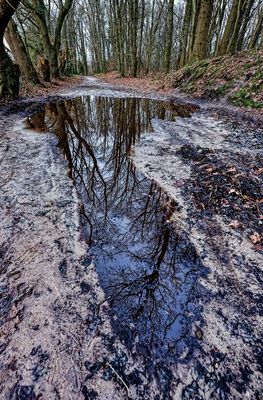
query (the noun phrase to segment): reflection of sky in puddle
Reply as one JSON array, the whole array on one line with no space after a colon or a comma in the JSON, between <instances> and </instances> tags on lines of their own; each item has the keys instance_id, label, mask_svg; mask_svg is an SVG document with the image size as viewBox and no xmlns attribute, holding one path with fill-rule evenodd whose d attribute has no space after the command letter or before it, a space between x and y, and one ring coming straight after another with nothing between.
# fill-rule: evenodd
<instances>
[{"instance_id":1,"label":"reflection of sky in puddle","mask_svg":"<svg viewBox=\"0 0 263 400\"><path fill-rule=\"evenodd\" d=\"M173 121L178 114L175 109L162 102L147 99L127 98L116 98L87 96L48 105L45 109L45 121L48 130L56 132L60 146L69 162L70 175L75 180L84 205L81 211L87 237L91 245L91 253L94 257L97 270L112 311L112 323L114 328L128 347L136 346L138 352L167 350L172 353L180 353L181 339L191 334L191 322L196 318L197 308L194 304L194 295L199 263L194 249L186 237L179 236L171 226L170 219L176 208L176 203L167 197L157 185L144 177L127 159L132 147L139 139L141 133L152 130L152 118Z\"/></svg>"}]
</instances>

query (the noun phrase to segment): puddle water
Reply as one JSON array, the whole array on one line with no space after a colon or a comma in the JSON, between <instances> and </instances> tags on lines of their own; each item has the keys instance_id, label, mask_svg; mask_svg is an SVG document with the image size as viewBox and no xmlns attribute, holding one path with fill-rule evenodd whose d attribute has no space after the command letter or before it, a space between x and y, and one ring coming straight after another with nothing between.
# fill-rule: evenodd
<instances>
[{"instance_id":1,"label":"puddle water","mask_svg":"<svg viewBox=\"0 0 263 400\"><path fill-rule=\"evenodd\" d=\"M172 214L176 211L177 203L171 199L153 182L140 173L128 159L132 146L138 142L142 133L152 131L151 122L155 119L174 121L178 115L188 115L183 107L177 108L163 102L149 99L84 96L47 105L44 110L31 118L30 122L34 127L42 129L44 125L48 131L56 133L59 140L59 145L69 163L69 174L74 180L83 204L81 211L85 234L90 245L90 257L88 261L94 260L101 284L106 294L110 307L110 312L113 329L127 347L145 359L164 360L164 366L179 357L187 358L198 345L201 333L200 309L196 300L201 289L197 280L204 271L194 249L186 235L177 233L171 223ZM86 284L81 288L83 292L88 291L90 287Z\"/></svg>"}]
</instances>

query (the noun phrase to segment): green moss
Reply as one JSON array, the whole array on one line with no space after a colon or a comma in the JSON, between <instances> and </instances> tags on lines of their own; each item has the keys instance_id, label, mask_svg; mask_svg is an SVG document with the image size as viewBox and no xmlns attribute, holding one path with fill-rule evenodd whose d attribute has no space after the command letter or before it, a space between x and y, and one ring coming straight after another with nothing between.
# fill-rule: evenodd
<instances>
[{"instance_id":1,"label":"green moss","mask_svg":"<svg viewBox=\"0 0 263 400\"><path fill-rule=\"evenodd\" d=\"M228 90L234 86L234 81L231 81L218 87L215 92L216 92L216 95L221 96L225 95L228 91Z\"/></svg>"},{"instance_id":2,"label":"green moss","mask_svg":"<svg viewBox=\"0 0 263 400\"><path fill-rule=\"evenodd\" d=\"M215 87L215 81L211 80L208 80L207 83L205 91L205 95L211 98L217 98L226 95L230 88L234 86L234 81L229 82L222 85L218 87Z\"/></svg>"},{"instance_id":3,"label":"green moss","mask_svg":"<svg viewBox=\"0 0 263 400\"><path fill-rule=\"evenodd\" d=\"M246 70L250 69L253 65L254 64L249 63L245 63L247 64L244 64L243 68Z\"/></svg>"},{"instance_id":4,"label":"green moss","mask_svg":"<svg viewBox=\"0 0 263 400\"><path fill-rule=\"evenodd\" d=\"M214 98L224 97L228 96L229 101L237 105L256 108L262 108L263 106L260 96L263 89L263 71L260 67L262 62L262 51L246 51L242 53L230 54L223 56L193 62L187 65L179 71L174 74L171 83L173 87L176 86L189 93L198 93L199 96ZM239 88L242 81L242 89Z\"/></svg>"},{"instance_id":5,"label":"green moss","mask_svg":"<svg viewBox=\"0 0 263 400\"><path fill-rule=\"evenodd\" d=\"M207 82L208 85L211 86L214 84L215 80L213 79L209 79Z\"/></svg>"},{"instance_id":6,"label":"green moss","mask_svg":"<svg viewBox=\"0 0 263 400\"><path fill-rule=\"evenodd\" d=\"M195 87L195 85L192 81L192 83L189 83L189 84L185 86L185 90L188 92L190 92L194 91Z\"/></svg>"},{"instance_id":7,"label":"green moss","mask_svg":"<svg viewBox=\"0 0 263 400\"><path fill-rule=\"evenodd\" d=\"M258 71L255 75L254 79L255 78L257 80L262 80L263 78L263 71Z\"/></svg>"},{"instance_id":8,"label":"green moss","mask_svg":"<svg viewBox=\"0 0 263 400\"><path fill-rule=\"evenodd\" d=\"M222 72L220 68L216 66L216 67L211 68L210 73L211 77L214 77L215 78L221 75L222 73Z\"/></svg>"},{"instance_id":9,"label":"green moss","mask_svg":"<svg viewBox=\"0 0 263 400\"><path fill-rule=\"evenodd\" d=\"M203 76L207 69L207 66L200 66L194 70L193 73L193 79L197 79Z\"/></svg>"},{"instance_id":10,"label":"green moss","mask_svg":"<svg viewBox=\"0 0 263 400\"><path fill-rule=\"evenodd\" d=\"M251 92L258 93L260 91L262 91L262 83L260 82L255 82L255 81L249 86L248 90Z\"/></svg>"},{"instance_id":11,"label":"green moss","mask_svg":"<svg viewBox=\"0 0 263 400\"><path fill-rule=\"evenodd\" d=\"M243 88L241 89L230 96L230 101L231 99L232 103L238 106L242 106L254 108L263 108L263 103L258 102L253 100L251 97L251 95L248 89L245 89Z\"/></svg>"}]
</instances>

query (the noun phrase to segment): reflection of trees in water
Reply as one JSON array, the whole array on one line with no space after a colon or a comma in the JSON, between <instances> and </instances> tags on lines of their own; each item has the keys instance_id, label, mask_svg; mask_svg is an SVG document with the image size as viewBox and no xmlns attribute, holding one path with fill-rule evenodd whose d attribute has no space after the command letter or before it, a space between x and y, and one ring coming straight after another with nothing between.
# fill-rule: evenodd
<instances>
[{"instance_id":1,"label":"reflection of trees in water","mask_svg":"<svg viewBox=\"0 0 263 400\"><path fill-rule=\"evenodd\" d=\"M110 303L122 322L119 327L134 322L143 339L152 342L166 336L174 324L177 330L173 333L178 340L185 334L187 327L182 321L186 313L190 314L191 296L195 272L196 256L192 247L179 237L171 227L170 218L176 207L175 202L168 199L156 185L138 172L126 157L131 147L139 139L141 132L151 131L151 119L155 117L172 119L174 114L165 108L163 103L140 99L128 98L85 97L52 104L46 107L45 119L48 130L55 132L58 136L59 144L69 163L70 176L74 179L83 200L82 215L88 223L89 239L97 239L97 244L92 246L92 250L95 254L97 266Z\"/></svg>"},{"instance_id":2,"label":"reflection of trees in water","mask_svg":"<svg viewBox=\"0 0 263 400\"><path fill-rule=\"evenodd\" d=\"M139 337L139 342L160 343L160 338L164 339L169 335L178 341L187 334L190 326L183 321L186 313L190 313L192 305L191 300L194 279L196 272L195 268L197 260L195 250L181 238L176 233L171 227L170 222L171 210L174 206L173 202L167 200L162 192L155 184L151 182L148 193L137 202L137 206L129 210L130 221L124 230L119 231L118 227L110 231L112 239L118 241L113 250L110 246L98 246L103 255L98 257L102 270L107 261L109 274L105 278L105 285L107 289L108 299L112 307L116 309L122 324L116 323L117 329L128 329L129 322L133 322L137 325L135 329Z\"/></svg>"},{"instance_id":3,"label":"reflection of trees in water","mask_svg":"<svg viewBox=\"0 0 263 400\"><path fill-rule=\"evenodd\" d=\"M103 209L106 217L109 201L114 202L117 198L121 202L128 189L132 190L134 183L134 169L131 164L128 164L125 155L129 152L132 145L139 139L141 131L146 131L152 129L150 124L153 108L158 108L158 113L163 113L163 105L154 105L148 100L140 100L132 98L119 99L100 97L85 97L52 104L46 106L46 123L49 130L56 132L59 140L59 145L69 162L70 176L80 183L84 192L87 203Z\"/></svg>"}]
</instances>

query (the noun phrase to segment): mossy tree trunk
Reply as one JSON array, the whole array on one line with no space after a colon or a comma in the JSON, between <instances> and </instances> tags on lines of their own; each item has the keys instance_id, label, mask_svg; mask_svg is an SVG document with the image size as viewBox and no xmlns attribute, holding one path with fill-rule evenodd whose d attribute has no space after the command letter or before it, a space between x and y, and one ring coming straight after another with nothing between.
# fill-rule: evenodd
<instances>
[{"instance_id":1,"label":"mossy tree trunk","mask_svg":"<svg viewBox=\"0 0 263 400\"><path fill-rule=\"evenodd\" d=\"M189 40L189 49L187 57L187 61L188 63L191 59L192 54L196 36L198 24L199 22L199 13L201 4L201 0L192 0L192 13L191 20L192 18L191 25Z\"/></svg>"},{"instance_id":2,"label":"mossy tree trunk","mask_svg":"<svg viewBox=\"0 0 263 400\"><path fill-rule=\"evenodd\" d=\"M19 33L15 22L11 19L5 31L5 38L11 50L16 62L20 66L21 72L22 77L27 81L36 84L40 84L40 82L36 71L33 65L29 55L22 39Z\"/></svg>"},{"instance_id":3,"label":"mossy tree trunk","mask_svg":"<svg viewBox=\"0 0 263 400\"><path fill-rule=\"evenodd\" d=\"M201 0L200 8L198 16L198 20L197 24L193 49L191 57L191 61L193 61L206 58L207 56L208 41L209 29L211 21L212 13L212 6L213 8L212 0Z\"/></svg>"},{"instance_id":4,"label":"mossy tree trunk","mask_svg":"<svg viewBox=\"0 0 263 400\"><path fill-rule=\"evenodd\" d=\"M7 53L3 42L5 30L11 18L19 4L20 0L12 0L12 3L5 0L0 0L0 97L13 97L18 95L19 91L19 77L20 73L18 65L13 63Z\"/></svg>"},{"instance_id":5,"label":"mossy tree trunk","mask_svg":"<svg viewBox=\"0 0 263 400\"><path fill-rule=\"evenodd\" d=\"M238 4L238 6L236 18L232 34L228 44L226 52L228 53L232 53L236 51L237 49L238 41L243 21L245 23L246 11L248 7L249 0L242 1L240 0Z\"/></svg>"}]
</instances>

